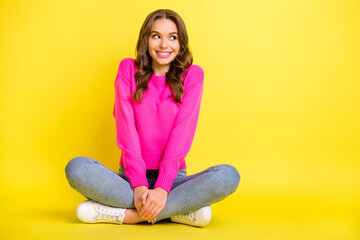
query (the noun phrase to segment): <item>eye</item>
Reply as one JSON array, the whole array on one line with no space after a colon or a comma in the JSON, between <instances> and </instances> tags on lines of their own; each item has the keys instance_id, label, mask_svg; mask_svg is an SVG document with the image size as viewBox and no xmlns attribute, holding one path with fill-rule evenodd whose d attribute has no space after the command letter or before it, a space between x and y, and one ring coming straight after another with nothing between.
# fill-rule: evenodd
<instances>
[{"instance_id":1,"label":"eye","mask_svg":"<svg viewBox=\"0 0 360 240\"><path fill-rule=\"evenodd\" d=\"M152 36L154 37L153 38L157 39L161 37L157 34L156 34Z\"/></svg>"},{"instance_id":2,"label":"eye","mask_svg":"<svg viewBox=\"0 0 360 240\"><path fill-rule=\"evenodd\" d=\"M170 39L172 40L176 40L178 38L175 36L171 36Z\"/></svg>"}]
</instances>

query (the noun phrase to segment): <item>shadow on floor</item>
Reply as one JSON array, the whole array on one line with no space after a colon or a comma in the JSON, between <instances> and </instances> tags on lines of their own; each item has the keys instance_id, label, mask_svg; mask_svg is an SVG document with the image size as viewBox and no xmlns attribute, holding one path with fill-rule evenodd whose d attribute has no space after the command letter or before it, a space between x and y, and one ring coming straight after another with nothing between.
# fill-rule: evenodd
<instances>
[{"instance_id":1,"label":"shadow on floor","mask_svg":"<svg viewBox=\"0 0 360 240\"><path fill-rule=\"evenodd\" d=\"M76 210L72 210L66 209L68 210L45 210L36 213L36 216L43 219L47 219L51 220L64 222L71 223L82 223L76 216ZM171 224L171 223L170 219L164 219L160 221L155 224ZM152 224L146 222L143 222L136 224L145 226L147 225L151 226Z\"/></svg>"}]
</instances>

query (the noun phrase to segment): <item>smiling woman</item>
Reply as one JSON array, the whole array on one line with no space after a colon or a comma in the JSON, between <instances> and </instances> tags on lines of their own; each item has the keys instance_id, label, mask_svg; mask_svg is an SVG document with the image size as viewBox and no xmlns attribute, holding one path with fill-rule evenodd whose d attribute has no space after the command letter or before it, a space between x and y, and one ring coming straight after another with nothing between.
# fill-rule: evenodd
<instances>
[{"instance_id":1,"label":"smiling woman","mask_svg":"<svg viewBox=\"0 0 360 240\"><path fill-rule=\"evenodd\" d=\"M188 37L184 22L176 12L166 9L160 9L149 14L141 28L137 45L137 59L127 58L121 60L115 82L115 99L113 112L116 124L117 146L122 150L119 173L115 173L96 160L88 157L77 157L70 160L66 167L66 175L71 186L89 199L78 206L77 215L80 220L87 223L106 222L131 224L145 221L152 223L168 218L175 222L200 227L207 225L211 219L211 209L209 205L224 199L236 190L240 180L239 172L231 165L216 165L196 174L187 176L185 160L192 144L198 120L203 90L204 72L200 66L192 64L193 59L188 47ZM146 95L142 96L146 90Z\"/></svg>"},{"instance_id":2,"label":"smiling woman","mask_svg":"<svg viewBox=\"0 0 360 240\"><path fill-rule=\"evenodd\" d=\"M151 29L151 33L148 40L148 51L152 59L152 67L155 73L155 75L162 76L166 75L170 67L170 63L174 60L178 53L180 48L178 37L177 28L174 22L168 19L157 19L154 23Z\"/></svg>"},{"instance_id":3,"label":"smiling woman","mask_svg":"<svg viewBox=\"0 0 360 240\"><path fill-rule=\"evenodd\" d=\"M188 36L185 24L181 17L176 12L167 9L155 11L149 14L142 25L136 47L137 55L135 60L135 64L138 70L135 75L137 86L136 92L133 96L135 101L142 101L142 93L148 89L148 84L149 80L152 75L158 76L162 76L166 75L166 82L172 91L172 97L175 102L179 103L184 93L183 84L185 76L189 66L193 64L193 58L188 45Z\"/></svg>"}]
</instances>

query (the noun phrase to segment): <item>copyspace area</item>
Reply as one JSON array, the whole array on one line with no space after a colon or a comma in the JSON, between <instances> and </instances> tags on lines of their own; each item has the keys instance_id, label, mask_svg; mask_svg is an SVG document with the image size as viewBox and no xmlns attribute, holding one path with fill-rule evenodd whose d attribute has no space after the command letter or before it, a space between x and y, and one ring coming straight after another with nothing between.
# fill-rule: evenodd
<instances>
[{"instance_id":1,"label":"copyspace area","mask_svg":"<svg viewBox=\"0 0 360 240\"><path fill-rule=\"evenodd\" d=\"M0 131L0 178L1 198L0 239L216 239L327 239L360 239L360 110L360 47L360 5L358 1L192 1L186 0L174 2L162 1L27 1L18 0L0 2ZM85 198L72 189L67 182L64 170L68 161L74 156L86 156L95 158L116 172L121 151L116 147L115 124L113 116L114 84L119 62L126 57L134 57L136 43L140 27L148 13L160 8L170 8L179 13L186 23L195 64L200 65L205 71L204 91L197 130L190 153L187 157L188 173L193 174L215 164L232 164L238 169L242 178L238 190L227 199L212 206L213 218L208 227L202 229L171 223L128 225L96 224L92 225L79 223L75 215L75 209Z\"/></svg>"}]
</instances>

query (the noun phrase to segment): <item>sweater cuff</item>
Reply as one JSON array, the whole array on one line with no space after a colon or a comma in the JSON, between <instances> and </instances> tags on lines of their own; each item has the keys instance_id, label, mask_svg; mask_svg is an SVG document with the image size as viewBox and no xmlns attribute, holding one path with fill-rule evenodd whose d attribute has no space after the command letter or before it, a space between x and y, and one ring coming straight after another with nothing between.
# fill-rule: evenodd
<instances>
[{"instance_id":1,"label":"sweater cuff","mask_svg":"<svg viewBox=\"0 0 360 240\"><path fill-rule=\"evenodd\" d=\"M154 188L159 187L165 190L169 193L173 184L174 181L176 177L176 173L175 176L170 175L165 173L159 173L156 183L155 182Z\"/></svg>"},{"instance_id":2,"label":"sweater cuff","mask_svg":"<svg viewBox=\"0 0 360 240\"><path fill-rule=\"evenodd\" d=\"M137 172L130 174L126 174L130 181L132 191L135 188L133 187L141 186L145 186L149 187L148 181L147 180L145 172L144 174L143 174Z\"/></svg>"}]
</instances>

